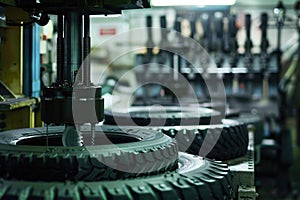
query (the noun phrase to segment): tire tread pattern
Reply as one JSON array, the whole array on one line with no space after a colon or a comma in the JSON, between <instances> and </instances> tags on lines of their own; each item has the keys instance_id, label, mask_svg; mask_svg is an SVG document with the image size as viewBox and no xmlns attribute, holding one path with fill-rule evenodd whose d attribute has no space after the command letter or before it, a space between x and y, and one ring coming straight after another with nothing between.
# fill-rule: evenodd
<instances>
[{"instance_id":1,"label":"tire tread pattern","mask_svg":"<svg viewBox=\"0 0 300 200\"><path fill-rule=\"evenodd\" d=\"M14 137L12 131L6 139L0 141L0 177L13 180L13 179L33 181L65 181L63 180L77 181L110 180L130 178L134 178L143 175L153 175L169 171L173 171L177 168L178 158L178 149L176 141L158 132L152 132L162 136L158 138L164 138L163 142L151 146L143 145L141 150L132 149L127 151L108 151L92 153L84 147L63 147L48 152L44 151L44 147L32 146L10 145L8 137ZM134 172L126 172L107 166L107 163L115 164L118 166L129 166L134 168ZM37 151L30 151L31 147L39 150ZM152 140L158 142L155 138ZM134 145L132 142L128 145ZM137 131L135 134L139 134Z\"/></svg>"},{"instance_id":2,"label":"tire tread pattern","mask_svg":"<svg viewBox=\"0 0 300 200\"><path fill-rule=\"evenodd\" d=\"M203 159L205 164L201 167L197 167L191 171L185 172L176 171L152 176L143 176L132 179L105 181L91 181L87 182L83 181L75 182L41 182L19 181L6 180L0 179L0 199L46 199L50 200L59 199L85 199L92 200L96 199L111 200L166 200L170 199L179 200L208 200L212 199L221 200L231 200L233 195L231 178L227 164L202 158L195 156L195 159Z\"/></svg>"},{"instance_id":3,"label":"tire tread pattern","mask_svg":"<svg viewBox=\"0 0 300 200\"><path fill-rule=\"evenodd\" d=\"M171 137L176 138L179 147L179 151L185 151L192 154L200 156L223 161L233 159L245 155L248 149L249 138L248 133L247 125L243 123L237 123L233 124L224 124L221 131L219 127L211 127L190 129L188 130L183 127L185 126L180 127L180 129L168 129L162 128L158 130L167 135ZM214 140L218 140L214 147L212 149L207 155L203 155L199 154L200 149L206 136L210 137L208 141ZM187 150L185 146L190 143L191 143ZM220 134L219 138L216 137ZM192 139L192 143L190 142Z\"/></svg>"}]
</instances>

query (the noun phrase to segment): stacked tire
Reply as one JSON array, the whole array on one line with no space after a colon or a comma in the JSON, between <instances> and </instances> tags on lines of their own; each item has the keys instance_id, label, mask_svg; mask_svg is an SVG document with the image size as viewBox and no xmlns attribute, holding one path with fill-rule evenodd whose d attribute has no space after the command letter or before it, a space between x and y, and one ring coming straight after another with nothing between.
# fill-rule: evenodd
<instances>
[{"instance_id":1,"label":"stacked tire","mask_svg":"<svg viewBox=\"0 0 300 200\"><path fill-rule=\"evenodd\" d=\"M129 128L119 128L108 126L102 126L100 130L96 131L96 139L102 140L104 135L111 139L114 144L96 142L94 146L63 147L61 142L63 127L49 127L48 131L44 128L15 130L2 132L0 136L0 198L7 199L136 199L232 199L232 186L227 164L202 158L185 153L178 153L178 147L174 140L158 131ZM118 170L118 167L126 165L133 167L133 171ZM44 145L46 137L49 141L48 146Z\"/></svg>"},{"instance_id":2,"label":"stacked tire","mask_svg":"<svg viewBox=\"0 0 300 200\"><path fill-rule=\"evenodd\" d=\"M249 125L243 121L231 120L224 120L220 119L217 124L209 125L207 124L213 116L218 117L216 112L210 111L212 112L197 113L190 108L185 110L190 110L190 112L174 112L159 114L151 115L147 114L148 109L144 109L139 112L134 112L129 114L123 114L119 112L105 112L105 123L112 125L119 125L118 122L124 125L132 126L136 121L138 126L139 125L149 129L157 130L171 137L176 139L179 147L179 151L185 152L200 156L223 161L236 158L245 155L248 149L248 144L249 142L247 125ZM201 151L206 148L207 143L210 143L207 148L212 148L211 150ZM166 122L161 126L155 126L160 122ZM146 125L150 123L153 124L155 121L154 126L149 126ZM149 118L154 115L154 118Z\"/></svg>"},{"instance_id":3,"label":"stacked tire","mask_svg":"<svg viewBox=\"0 0 300 200\"><path fill-rule=\"evenodd\" d=\"M227 120L223 120L223 123L219 125L205 126L185 126L178 128L174 128L162 127L158 129L160 131L173 138L175 138L178 143L179 147L179 151L184 151L191 154L218 160L224 161L240 157L246 154L248 147L249 142L247 125L236 121ZM210 151L208 152L204 150L207 143L214 145Z\"/></svg>"},{"instance_id":4,"label":"stacked tire","mask_svg":"<svg viewBox=\"0 0 300 200\"><path fill-rule=\"evenodd\" d=\"M265 123L263 118L257 114L248 112L243 112L245 113L241 113L237 116L234 116L229 119L231 119L247 125L248 126L252 127L254 132L254 140L255 144L261 144L262 141L264 137L264 123Z\"/></svg>"}]
</instances>

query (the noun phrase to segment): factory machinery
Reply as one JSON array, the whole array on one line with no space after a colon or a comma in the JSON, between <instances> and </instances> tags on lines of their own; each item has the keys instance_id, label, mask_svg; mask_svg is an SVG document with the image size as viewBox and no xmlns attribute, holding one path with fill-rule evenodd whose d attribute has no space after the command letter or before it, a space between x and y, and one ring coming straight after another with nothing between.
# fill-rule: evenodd
<instances>
[{"instance_id":1,"label":"factory machinery","mask_svg":"<svg viewBox=\"0 0 300 200\"><path fill-rule=\"evenodd\" d=\"M41 98L41 118L46 127L22 129L16 129L0 132L0 198L5 199L19 198L24 199L256 199L257 195L254 180L254 147L262 141L257 139L261 134L262 118L258 115L238 112L227 112L223 103L203 103L187 101L179 107L180 100L175 97L172 90L184 90L183 86L174 83L174 88L162 88L165 92L163 97L147 95L147 99L137 95L129 113L123 113L104 109L101 87L91 83L90 55L90 15L100 14L105 15L120 13L124 9L149 8L149 2L140 0L132 1L83 1L79 0L71 2L42 0L44 1L1 1L2 9L21 8L29 17L30 21L17 24L10 21L10 25L25 26L37 23L41 26L47 24L50 14L57 15L58 24L57 45L57 80L48 87L43 88ZM242 95L253 95L256 85L251 83L259 73L261 82L266 82L273 72L269 64L270 60L266 51L268 44L266 37L267 15L262 14L262 53L258 55L251 55L250 24L250 15L246 16L247 39L245 46L245 54L239 55L236 50L234 16L229 19L228 45L210 43L220 40L209 38L211 33L205 33L202 39L205 48L217 48L213 58L224 79L226 92ZM168 64L185 76L195 85L205 85L199 71L193 72L187 61L174 54L163 50L158 54L165 59L158 59L161 64ZM153 54L151 40L151 28L148 33L149 37L147 53L137 55L137 64L147 64L152 59L159 56ZM147 106L152 106L153 102L168 105L164 114L158 111L150 114ZM15 102L20 100L9 93L9 89L3 86L5 94L0 104L10 105L11 99ZM284 10L283 4L276 6L279 34L283 24ZM280 69L280 53L277 52L275 71L275 79L279 79ZM285 108L283 91L277 103L281 111ZM170 48L178 51L178 45L170 45L162 42L162 49ZM200 73L209 74L208 80L218 72L206 69ZM203 17L203 23L211 27L210 17ZM281 133L286 132L285 117L281 115L283 124ZM260 66L257 70L252 64L259 57ZM217 33L216 37L220 38L226 35L221 29ZM166 19L162 16L161 21L162 28L166 28ZM207 100L205 88L201 88L201 96ZM171 79L164 79L172 83L176 82L174 73ZM147 26L151 27L151 17L147 17ZM176 23L176 30L180 32L180 24ZM285 141L287 134L280 134L285 136L280 142ZM166 37L167 32L162 32L162 37ZM141 73L137 71L137 76L141 78ZM39 101L38 97L30 105ZM197 104L193 108L188 104ZM221 49L228 54L220 53ZM187 48L183 44L179 48ZM202 66L207 64L204 59ZM215 23L220 23L220 17ZM182 38L179 33L179 43Z\"/></svg>"},{"instance_id":2,"label":"factory machinery","mask_svg":"<svg viewBox=\"0 0 300 200\"><path fill-rule=\"evenodd\" d=\"M287 85L296 71L298 61L297 56L298 48L293 53L293 62L286 69L282 69L281 33L285 19L285 6L280 2L273 10L277 31L277 46L273 52L269 52L269 43L267 34L269 17L267 13L262 13L260 17L261 40L259 53L252 53L253 45L251 39L251 14L245 14L245 31L246 39L243 46L244 52L238 51L237 33L238 29L236 16L230 14L229 9L211 10L175 9L177 15L175 20L174 29L181 34L175 34L175 39L169 40L171 32L165 31L166 25L166 16L160 16L161 34L161 42L157 44L160 49L159 53L154 53L152 48L147 49L147 53L136 55L136 66L142 66L135 69L140 88L136 93L131 109L130 115L122 113L122 109L113 108L105 113L105 123L128 125L136 124L159 130L176 139L180 145L179 150L219 160L229 160L245 154L243 150L238 147L228 155L225 149L232 145L226 143L226 139L233 141L233 137L226 135L223 130L221 137L223 147L216 145L208 155L204 154L200 146L205 143L205 134L190 126L196 123L187 121L195 119L194 111L199 106L212 108L219 111L228 118L247 124L253 127L256 162L256 172L258 176L268 175L273 177L277 185L279 194L284 196L291 191L288 169L292 165L291 135L286 123L287 112L289 108L286 102ZM226 92L227 101L225 106L217 84L213 84L210 80L217 82L218 75L221 75ZM209 54L210 58L188 40L181 36L189 32L186 36L198 40ZM198 99L190 98L189 89L178 74L182 74L189 82L198 95ZM148 29L146 46L151 47L155 46L151 29ZM207 117L214 117L213 113L206 115L205 110L201 110L202 114L199 124L207 124ZM200 39L196 37L196 25L197 21L201 23L204 31ZM277 160L272 170L261 160ZM175 53L179 49L184 52L189 52L190 48L196 56L180 55ZM164 105L166 110L158 111L152 110L156 104ZM153 18L149 15L146 19L146 26L151 27ZM237 144L248 143L244 138L235 138ZM211 83L218 94L213 93L207 83ZM299 3L296 3L295 8L298 16ZM163 124L164 127L157 128L156 124ZM186 21L188 21L188 31L182 29L186 28ZM157 80L157 84L153 83L153 77ZM212 95L218 95L214 100ZM254 185L248 182L244 185ZM248 192L254 191L252 187ZM282 79L281 75L286 71ZM190 145L190 141L196 142ZM176 112L178 106L180 111ZM225 122L216 122L221 124Z\"/></svg>"}]
</instances>

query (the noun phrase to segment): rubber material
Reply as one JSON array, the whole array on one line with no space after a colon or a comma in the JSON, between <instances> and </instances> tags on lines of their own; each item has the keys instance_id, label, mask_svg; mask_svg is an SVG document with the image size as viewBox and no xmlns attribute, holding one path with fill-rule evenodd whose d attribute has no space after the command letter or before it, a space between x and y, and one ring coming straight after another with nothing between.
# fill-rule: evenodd
<instances>
[{"instance_id":1,"label":"rubber material","mask_svg":"<svg viewBox=\"0 0 300 200\"><path fill-rule=\"evenodd\" d=\"M223 161L233 159L245 155L247 151L248 147L249 139L247 125L233 120L223 120L223 124L218 125L204 126L191 126L169 127L155 128L153 129L158 130L173 138L176 138L179 147L179 151L185 151L192 154L200 156ZM204 155L202 151L200 151L201 147L206 148L202 145L205 137L207 137L206 142L217 141L217 142L209 153Z\"/></svg>"},{"instance_id":2,"label":"rubber material","mask_svg":"<svg viewBox=\"0 0 300 200\"><path fill-rule=\"evenodd\" d=\"M240 113L239 115L234 117L230 117L230 119L232 119L238 121L242 123L244 123L249 126L253 126L254 128L254 140L255 144L261 144L262 141L264 136L264 121L261 116L257 115L258 114L246 113Z\"/></svg>"},{"instance_id":3,"label":"rubber material","mask_svg":"<svg viewBox=\"0 0 300 200\"><path fill-rule=\"evenodd\" d=\"M178 156L178 148L174 140L156 131L136 129L132 128L128 129L124 128L120 129L116 127L108 126L102 126L102 131L95 131L101 136L105 134L117 141L115 145L109 144L90 146L92 147L64 147L59 143L64 127L49 127L49 145L54 145L46 148L46 145L41 143L40 138L45 138L46 128L24 129L1 132L0 137L0 177L7 179L14 179L36 181L62 181L69 180L76 181L83 180L87 181L120 179L145 175L151 175L174 170L177 168ZM39 145L25 145L29 142L36 143ZM128 143L123 143L117 140L122 140Z\"/></svg>"},{"instance_id":4,"label":"rubber material","mask_svg":"<svg viewBox=\"0 0 300 200\"><path fill-rule=\"evenodd\" d=\"M209 124L212 116L219 116L220 113L211 109L205 108L182 107L174 106L168 106L164 107L165 111L157 110L152 106L138 107L131 107L128 115L128 110L124 110L124 112L118 111L113 111L105 110L104 115L105 113L105 119L104 123L111 125L118 125L133 126L137 125L142 126L148 126L149 124L152 126L163 126L186 125L190 125ZM161 107L158 108L161 109Z\"/></svg>"},{"instance_id":5,"label":"rubber material","mask_svg":"<svg viewBox=\"0 0 300 200\"><path fill-rule=\"evenodd\" d=\"M227 164L208 160L186 154L180 154L179 163L180 163L178 172L172 172L159 175L143 177L131 179L113 181L71 182L42 182L14 181L0 180L0 199L62 199L89 199L118 200L122 199L135 200L176 200L200 200L217 199L221 200L228 199L232 199L232 185Z\"/></svg>"}]
</instances>

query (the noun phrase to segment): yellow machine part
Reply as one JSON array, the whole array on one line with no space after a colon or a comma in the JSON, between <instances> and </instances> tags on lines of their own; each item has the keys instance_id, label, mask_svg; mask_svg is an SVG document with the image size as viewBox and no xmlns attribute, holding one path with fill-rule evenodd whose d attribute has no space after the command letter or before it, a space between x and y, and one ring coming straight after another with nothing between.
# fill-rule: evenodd
<instances>
[{"instance_id":1,"label":"yellow machine part","mask_svg":"<svg viewBox=\"0 0 300 200\"><path fill-rule=\"evenodd\" d=\"M22 60L23 62L22 53L22 49L23 49L21 36L23 32L23 29L19 27L8 27L6 30L6 41L1 45L0 74L0 79L16 94L22 94L22 80L23 82L22 75Z\"/></svg>"},{"instance_id":2,"label":"yellow machine part","mask_svg":"<svg viewBox=\"0 0 300 200\"><path fill-rule=\"evenodd\" d=\"M3 41L0 46L0 79L12 92L18 96L22 97L23 93L23 38L23 31L23 27L19 26L9 26L5 27L0 27L1 31L1 37L3 37ZM23 98L16 98L19 99L18 106L6 107L9 103L11 99L4 99L0 100L0 107L5 107L5 109L0 109L0 131L5 130L21 128L31 128L35 127L36 120L35 119L36 117L33 111L33 106L37 101L30 99L20 100ZM10 22L20 23L23 21L25 22L30 20L28 13L19 8L13 7L6 7L6 20ZM36 124L40 126L40 123ZM12 104L15 105L15 102Z\"/></svg>"},{"instance_id":3,"label":"yellow machine part","mask_svg":"<svg viewBox=\"0 0 300 200\"><path fill-rule=\"evenodd\" d=\"M32 106L27 106L16 109L8 111L0 112L0 115L5 119L1 120L0 118L0 130L4 131L5 130L17 129L22 128L31 128L35 127L35 120L34 113L32 109Z\"/></svg>"}]
</instances>

